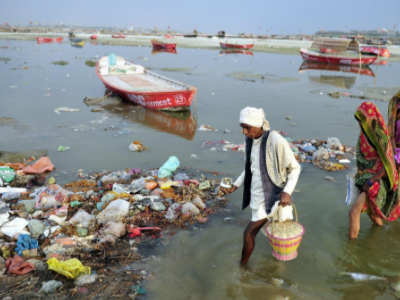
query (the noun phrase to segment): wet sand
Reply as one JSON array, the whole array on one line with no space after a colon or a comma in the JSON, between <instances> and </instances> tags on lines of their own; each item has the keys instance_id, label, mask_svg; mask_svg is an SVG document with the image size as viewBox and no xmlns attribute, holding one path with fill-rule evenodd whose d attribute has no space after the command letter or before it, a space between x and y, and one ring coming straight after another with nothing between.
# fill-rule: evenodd
<instances>
[{"instance_id":1,"label":"wet sand","mask_svg":"<svg viewBox=\"0 0 400 300\"><path fill-rule=\"evenodd\" d=\"M245 44L254 43L253 47L249 51L259 52L299 54L299 48L310 48L312 41L291 40L271 39L230 38L209 38L205 37L189 38L185 38L181 36L176 36L173 40L164 38L163 36L150 36L126 35L126 39L112 38L110 34L97 34L97 40L91 40L90 38L91 34L81 33L75 33L75 38L80 38L89 41L112 45L134 45L151 46L151 40L156 39L164 41L173 41L177 43L177 47L195 48L202 49L221 49L219 42L223 42ZM67 33L62 34L44 33L0 33L0 39L31 40L36 40L36 36L47 37L57 37L64 36L64 42L69 38ZM392 45L388 47L392 57L386 59L390 61L400 61L400 46Z\"/></svg>"}]
</instances>

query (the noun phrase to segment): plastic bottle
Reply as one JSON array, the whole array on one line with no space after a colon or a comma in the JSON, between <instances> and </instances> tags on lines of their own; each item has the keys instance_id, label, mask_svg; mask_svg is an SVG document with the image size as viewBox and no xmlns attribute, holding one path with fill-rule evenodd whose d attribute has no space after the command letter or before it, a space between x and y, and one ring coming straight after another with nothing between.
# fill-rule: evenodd
<instances>
[{"instance_id":1,"label":"plastic bottle","mask_svg":"<svg viewBox=\"0 0 400 300\"><path fill-rule=\"evenodd\" d=\"M173 223L175 220L175 216L171 207L169 207L167 212L165 216L166 220L170 223Z\"/></svg>"}]
</instances>

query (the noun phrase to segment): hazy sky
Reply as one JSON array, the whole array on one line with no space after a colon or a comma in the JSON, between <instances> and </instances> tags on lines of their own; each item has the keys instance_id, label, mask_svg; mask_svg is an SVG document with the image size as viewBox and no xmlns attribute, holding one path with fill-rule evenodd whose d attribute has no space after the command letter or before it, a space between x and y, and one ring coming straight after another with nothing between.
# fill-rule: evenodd
<instances>
[{"instance_id":1,"label":"hazy sky","mask_svg":"<svg viewBox=\"0 0 400 300\"><path fill-rule=\"evenodd\" d=\"M26 25L30 22L55 25L60 23L87 26L105 26L128 27L133 23L134 27L167 29L169 25L171 30L175 29L189 32L195 28L199 31L208 33L224 30L229 33L244 32L258 34L280 33L283 29L283 34L314 33L322 28L326 30L351 29L367 30L380 28L393 29L393 25L400 21L400 0L387 0L383 1L371 0L274 0L194 0L128 0L63 0L0 0L0 24L7 22L12 25Z\"/></svg>"}]
</instances>

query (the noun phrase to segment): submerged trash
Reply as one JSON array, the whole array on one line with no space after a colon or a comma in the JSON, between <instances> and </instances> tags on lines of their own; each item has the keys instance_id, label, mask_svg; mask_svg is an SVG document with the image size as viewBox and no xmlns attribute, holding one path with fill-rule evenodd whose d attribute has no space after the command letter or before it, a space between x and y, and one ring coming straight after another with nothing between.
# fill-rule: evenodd
<instances>
[{"instance_id":1,"label":"submerged trash","mask_svg":"<svg viewBox=\"0 0 400 300\"><path fill-rule=\"evenodd\" d=\"M76 112L81 110L79 109L73 109L66 107L58 107L60 108L56 108L54 111L55 113L60 114L60 112Z\"/></svg>"},{"instance_id":2,"label":"submerged trash","mask_svg":"<svg viewBox=\"0 0 400 300\"><path fill-rule=\"evenodd\" d=\"M341 272L340 275L350 276L350 277L356 281L386 281L387 279L383 277L381 277L359 273Z\"/></svg>"}]
</instances>

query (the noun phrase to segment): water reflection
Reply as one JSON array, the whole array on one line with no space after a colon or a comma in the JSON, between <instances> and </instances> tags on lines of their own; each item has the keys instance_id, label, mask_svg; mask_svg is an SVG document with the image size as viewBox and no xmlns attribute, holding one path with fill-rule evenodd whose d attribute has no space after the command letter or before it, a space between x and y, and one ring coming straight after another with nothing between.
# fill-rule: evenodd
<instances>
[{"instance_id":1,"label":"water reflection","mask_svg":"<svg viewBox=\"0 0 400 300\"><path fill-rule=\"evenodd\" d=\"M361 67L357 66L352 66L332 64L318 63L307 62L303 62L299 69L299 73L309 71L309 79L314 82L319 83L332 85L339 88L343 88L348 89L352 88L357 80L359 75L362 75L375 77L374 73L369 67L365 66Z\"/></svg>"},{"instance_id":2,"label":"water reflection","mask_svg":"<svg viewBox=\"0 0 400 300\"><path fill-rule=\"evenodd\" d=\"M156 47L153 47L151 53L153 55L155 55L161 53L168 53L177 54L177 50L175 49L164 49Z\"/></svg>"},{"instance_id":3,"label":"water reflection","mask_svg":"<svg viewBox=\"0 0 400 300\"><path fill-rule=\"evenodd\" d=\"M135 106L134 104L126 103L122 106L120 102L118 103L111 103L103 105L99 104L104 109L111 113L130 120L135 123L139 123L145 126L157 130L155 131L163 132L179 136L187 140L193 140L197 129L197 115L192 113L191 111L169 112L148 109L140 106Z\"/></svg>"},{"instance_id":4,"label":"water reflection","mask_svg":"<svg viewBox=\"0 0 400 300\"><path fill-rule=\"evenodd\" d=\"M240 50L222 50L224 51L220 51L219 55L222 56L222 55L235 54L240 54L249 55L253 56L253 52L252 51Z\"/></svg>"}]
</instances>

